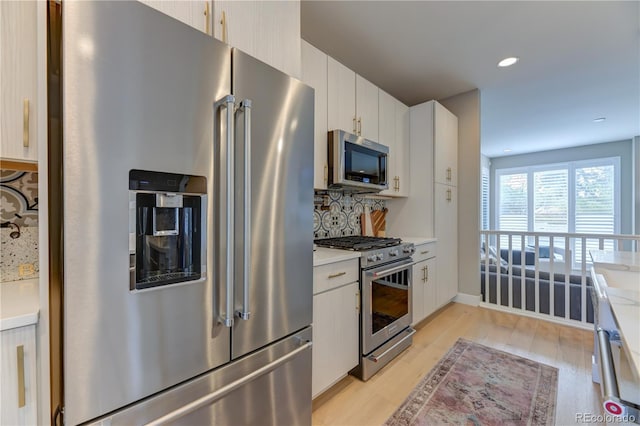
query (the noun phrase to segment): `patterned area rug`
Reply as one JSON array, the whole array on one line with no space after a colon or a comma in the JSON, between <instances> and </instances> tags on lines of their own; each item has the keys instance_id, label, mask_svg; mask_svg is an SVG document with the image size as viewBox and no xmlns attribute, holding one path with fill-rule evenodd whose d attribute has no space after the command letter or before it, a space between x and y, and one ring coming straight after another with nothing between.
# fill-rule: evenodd
<instances>
[{"instance_id":1,"label":"patterned area rug","mask_svg":"<svg viewBox=\"0 0 640 426\"><path fill-rule=\"evenodd\" d=\"M385 425L439 425L444 424L467 425L554 425L556 401L558 369L463 339L459 339L449 351L421 381L394 414L386 421Z\"/></svg>"}]
</instances>

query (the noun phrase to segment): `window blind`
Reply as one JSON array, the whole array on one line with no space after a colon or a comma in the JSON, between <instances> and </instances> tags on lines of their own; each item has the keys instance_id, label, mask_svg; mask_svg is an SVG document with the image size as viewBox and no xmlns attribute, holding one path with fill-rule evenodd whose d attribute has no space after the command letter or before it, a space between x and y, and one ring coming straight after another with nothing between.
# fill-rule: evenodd
<instances>
[{"instance_id":1,"label":"window blind","mask_svg":"<svg viewBox=\"0 0 640 426\"><path fill-rule=\"evenodd\" d=\"M619 232L619 169L620 159L615 157L558 164L543 165L496 171L498 200L497 205L497 229L507 231L524 231L592 234L614 234ZM581 245L571 241L574 262L578 263L582 260ZM599 249L599 241L587 239L586 250ZM554 243L557 248L564 248L564 239L555 238ZM613 242L605 240L604 249L613 249ZM540 245L549 243L548 238L540 238ZM506 237L502 237L501 246L507 242Z\"/></svg>"},{"instance_id":2,"label":"window blind","mask_svg":"<svg viewBox=\"0 0 640 426\"><path fill-rule=\"evenodd\" d=\"M481 183L481 230L490 230L489 221L489 208L490 186L490 170L485 167L482 168Z\"/></svg>"}]
</instances>

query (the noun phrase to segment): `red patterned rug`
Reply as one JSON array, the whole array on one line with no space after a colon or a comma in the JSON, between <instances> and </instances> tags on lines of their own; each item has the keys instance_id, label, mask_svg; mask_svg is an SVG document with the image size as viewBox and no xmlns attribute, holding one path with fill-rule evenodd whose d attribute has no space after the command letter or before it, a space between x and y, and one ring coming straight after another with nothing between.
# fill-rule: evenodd
<instances>
[{"instance_id":1,"label":"red patterned rug","mask_svg":"<svg viewBox=\"0 0 640 426\"><path fill-rule=\"evenodd\" d=\"M439 425L444 424L467 425L554 425L558 369L463 339L459 339L449 351L421 381L398 409L386 422L385 426L406 425Z\"/></svg>"}]
</instances>

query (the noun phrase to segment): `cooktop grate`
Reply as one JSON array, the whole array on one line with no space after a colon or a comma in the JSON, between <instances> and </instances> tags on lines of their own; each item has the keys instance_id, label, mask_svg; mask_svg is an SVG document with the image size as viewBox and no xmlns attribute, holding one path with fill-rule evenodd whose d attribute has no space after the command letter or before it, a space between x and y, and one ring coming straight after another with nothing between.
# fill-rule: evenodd
<instances>
[{"instance_id":1,"label":"cooktop grate","mask_svg":"<svg viewBox=\"0 0 640 426\"><path fill-rule=\"evenodd\" d=\"M344 236L346 237L341 237L318 239L314 240L315 244L322 247L342 249L357 251L363 251L388 247L399 245L402 241L398 238L363 236Z\"/></svg>"}]
</instances>

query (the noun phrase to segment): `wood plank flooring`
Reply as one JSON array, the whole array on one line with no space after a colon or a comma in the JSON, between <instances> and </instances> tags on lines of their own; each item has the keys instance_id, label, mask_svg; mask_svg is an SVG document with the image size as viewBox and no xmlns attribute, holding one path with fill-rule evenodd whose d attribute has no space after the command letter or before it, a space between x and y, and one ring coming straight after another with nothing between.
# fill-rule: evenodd
<instances>
[{"instance_id":1,"label":"wood plank flooring","mask_svg":"<svg viewBox=\"0 0 640 426\"><path fill-rule=\"evenodd\" d=\"M460 337L559 368L556 425L576 424L576 413L602 414L599 387L591 381L591 355L593 348L592 332L521 316L455 303L451 303L418 325L412 346L394 360L365 384L349 375L313 401L313 425L381 425L404 400L415 386Z\"/></svg>"}]
</instances>

